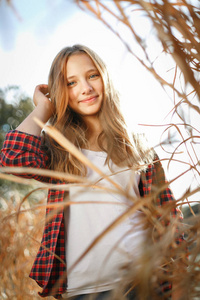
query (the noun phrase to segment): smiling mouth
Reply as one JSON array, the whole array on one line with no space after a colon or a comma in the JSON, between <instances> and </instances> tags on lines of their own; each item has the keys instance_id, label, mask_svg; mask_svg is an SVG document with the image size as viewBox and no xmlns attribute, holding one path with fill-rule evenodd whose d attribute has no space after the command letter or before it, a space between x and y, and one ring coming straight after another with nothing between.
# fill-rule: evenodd
<instances>
[{"instance_id":1,"label":"smiling mouth","mask_svg":"<svg viewBox=\"0 0 200 300\"><path fill-rule=\"evenodd\" d=\"M98 96L93 96L84 100L79 101L79 103L88 103L92 102L96 100Z\"/></svg>"}]
</instances>

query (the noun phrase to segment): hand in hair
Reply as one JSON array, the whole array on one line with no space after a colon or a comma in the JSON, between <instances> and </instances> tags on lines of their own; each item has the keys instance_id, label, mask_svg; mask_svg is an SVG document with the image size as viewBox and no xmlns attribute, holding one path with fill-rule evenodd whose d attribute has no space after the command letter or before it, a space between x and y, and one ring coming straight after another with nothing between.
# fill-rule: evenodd
<instances>
[{"instance_id":1,"label":"hand in hair","mask_svg":"<svg viewBox=\"0 0 200 300\"><path fill-rule=\"evenodd\" d=\"M47 102L47 104L49 104L48 102L50 102L48 90L48 85L46 84L39 84L41 85L37 85L35 89L33 97L33 101L36 107L39 103L43 102Z\"/></svg>"},{"instance_id":2,"label":"hand in hair","mask_svg":"<svg viewBox=\"0 0 200 300\"><path fill-rule=\"evenodd\" d=\"M53 105L48 97L48 85L44 84L43 84L36 86L33 97L33 101L35 105L34 109L28 116L16 129L20 131L35 135L40 135L41 131L41 128L36 124L35 119L36 118L43 122L44 123L46 123L52 115L54 111L54 109Z\"/></svg>"}]
</instances>

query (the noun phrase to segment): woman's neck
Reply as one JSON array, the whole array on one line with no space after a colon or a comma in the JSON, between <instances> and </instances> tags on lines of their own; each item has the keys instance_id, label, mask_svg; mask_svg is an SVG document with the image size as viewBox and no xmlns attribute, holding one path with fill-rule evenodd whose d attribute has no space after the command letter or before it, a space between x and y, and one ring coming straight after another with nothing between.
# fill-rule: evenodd
<instances>
[{"instance_id":1,"label":"woman's neck","mask_svg":"<svg viewBox=\"0 0 200 300\"><path fill-rule=\"evenodd\" d=\"M90 150L97 151L101 151L101 150L98 144L98 137L102 131L102 127L98 117L94 117L96 116L89 118L88 117L86 121L85 119L88 128L86 138L87 136L88 144L88 149Z\"/></svg>"}]
</instances>

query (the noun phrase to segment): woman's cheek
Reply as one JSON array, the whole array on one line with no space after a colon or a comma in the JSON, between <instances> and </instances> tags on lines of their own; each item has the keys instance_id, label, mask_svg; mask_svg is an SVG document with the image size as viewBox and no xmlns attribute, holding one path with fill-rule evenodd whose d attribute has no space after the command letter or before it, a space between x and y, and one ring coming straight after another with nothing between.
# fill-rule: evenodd
<instances>
[{"instance_id":1,"label":"woman's cheek","mask_svg":"<svg viewBox=\"0 0 200 300\"><path fill-rule=\"evenodd\" d=\"M69 91L69 102L70 102L74 101L77 97L75 89L72 90L71 88Z\"/></svg>"}]
</instances>

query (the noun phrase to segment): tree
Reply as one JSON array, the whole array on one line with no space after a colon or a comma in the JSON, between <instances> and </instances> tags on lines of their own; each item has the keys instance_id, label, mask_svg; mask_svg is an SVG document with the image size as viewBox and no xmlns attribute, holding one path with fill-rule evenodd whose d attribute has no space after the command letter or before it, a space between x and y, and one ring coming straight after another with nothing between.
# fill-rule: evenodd
<instances>
[{"instance_id":1,"label":"tree","mask_svg":"<svg viewBox=\"0 0 200 300\"><path fill-rule=\"evenodd\" d=\"M22 91L19 86L9 86L4 89L0 89L0 149L2 148L6 133L10 130L15 129L26 117L33 109L32 99L24 93ZM12 191L16 189L21 192L25 193L29 191L30 187L24 186L14 183L10 181L0 179L0 185L1 195L5 196L8 191Z\"/></svg>"},{"instance_id":2,"label":"tree","mask_svg":"<svg viewBox=\"0 0 200 300\"><path fill-rule=\"evenodd\" d=\"M5 136L5 135L8 131L16 128L32 110L33 106L31 98L22 92L19 86L10 86L4 89L0 89L0 148L2 148L3 143Z\"/></svg>"}]
</instances>

